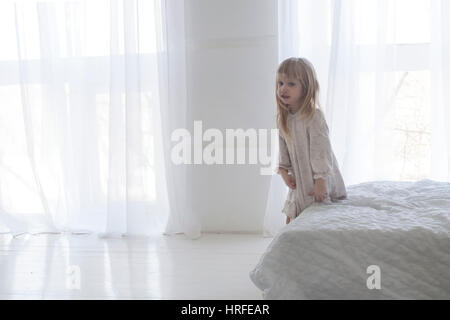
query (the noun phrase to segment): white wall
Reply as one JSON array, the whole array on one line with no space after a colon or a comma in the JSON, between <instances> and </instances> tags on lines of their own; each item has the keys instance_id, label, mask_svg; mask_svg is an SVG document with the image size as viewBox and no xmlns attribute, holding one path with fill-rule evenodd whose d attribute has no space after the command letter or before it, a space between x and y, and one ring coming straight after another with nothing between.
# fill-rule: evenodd
<instances>
[{"instance_id":1,"label":"white wall","mask_svg":"<svg viewBox=\"0 0 450 320\"><path fill-rule=\"evenodd\" d=\"M188 106L193 115L193 120L203 120L203 131L209 128L219 128L225 136L225 129L272 128L275 122L274 76L277 66L277 0L186 0L185 11L186 34L187 40L187 68ZM257 232L262 231L264 214L270 177L260 175L260 165L208 165L204 164L193 167L192 185L194 209L200 214L203 231L243 231Z\"/></svg>"}]
</instances>

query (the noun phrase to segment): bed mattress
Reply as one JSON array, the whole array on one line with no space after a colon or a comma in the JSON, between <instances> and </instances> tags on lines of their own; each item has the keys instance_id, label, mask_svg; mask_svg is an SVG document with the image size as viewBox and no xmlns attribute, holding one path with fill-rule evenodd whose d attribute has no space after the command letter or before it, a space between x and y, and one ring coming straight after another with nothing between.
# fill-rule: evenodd
<instances>
[{"instance_id":1,"label":"bed mattress","mask_svg":"<svg viewBox=\"0 0 450 320\"><path fill-rule=\"evenodd\" d=\"M251 281L262 291L263 298L268 299L450 299L450 183L426 180L415 182L399 182L387 181L369 182L347 187L348 198L335 203L330 202L316 203L311 206L276 235L250 274Z\"/></svg>"}]
</instances>

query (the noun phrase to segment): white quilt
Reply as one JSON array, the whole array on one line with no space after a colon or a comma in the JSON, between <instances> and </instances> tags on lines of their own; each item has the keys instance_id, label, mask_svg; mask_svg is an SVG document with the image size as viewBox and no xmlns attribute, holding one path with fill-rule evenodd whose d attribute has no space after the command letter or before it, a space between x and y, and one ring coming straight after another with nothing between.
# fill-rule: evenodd
<instances>
[{"instance_id":1,"label":"white quilt","mask_svg":"<svg viewBox=\"0 0 450 320\"><path fill-rule=\"evenodd\" d=\"M282 228L272 241L255 268L250 273L250 278L261 291L264 299L450 299L450 183L423 180L416 182L370 182L348 187L348 199L335 203L315 203L288 225Z\"/></svg>"}]
</instances>

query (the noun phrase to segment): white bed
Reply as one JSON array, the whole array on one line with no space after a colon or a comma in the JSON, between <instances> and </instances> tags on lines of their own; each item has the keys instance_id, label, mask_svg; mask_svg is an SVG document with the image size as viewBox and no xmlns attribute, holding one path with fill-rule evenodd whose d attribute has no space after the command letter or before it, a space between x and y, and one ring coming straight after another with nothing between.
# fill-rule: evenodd
<instances>
[{"instance_id":1,"label":"white bed","mask_svg":"<svg viewBox=\"0 0 450 320\"><path fill-rule=\"evenodd\" d=\"M288 225L282 228L270 244L256 266L250 273L250 278L261 291L264 299L450 299L450 183L423 180L416 182L370 182L348 187L348 199L335 203L315 203ZM369 276L370 284L376 283L374 279L377 275L372 269L366 270L371 265L379 266L380 289L369 289L367 283Z\"/></svg>"}]
</instances>

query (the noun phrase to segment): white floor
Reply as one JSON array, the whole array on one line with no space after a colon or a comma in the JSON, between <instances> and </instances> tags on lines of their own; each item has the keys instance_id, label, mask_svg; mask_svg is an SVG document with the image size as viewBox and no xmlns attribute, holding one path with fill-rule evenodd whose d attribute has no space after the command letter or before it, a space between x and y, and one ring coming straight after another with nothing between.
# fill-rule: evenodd
<instances>
[{"instance_id":1,"label":"white floor","mask_svg":"<svg viewBox=\"0 0 450 320\"><path fill-rule=\"evenodd\" d=\"M272 239L256 235L228 234L204 234L199 240L188 240L182 235L139 238L102 239L94 235L49 234L33 235L25 234L14 238L9 235L0 235L0 299L262 299L261 293L250 280L248 275Z\"/></svg>"}]
</instances>

